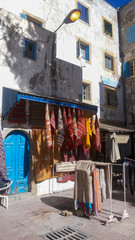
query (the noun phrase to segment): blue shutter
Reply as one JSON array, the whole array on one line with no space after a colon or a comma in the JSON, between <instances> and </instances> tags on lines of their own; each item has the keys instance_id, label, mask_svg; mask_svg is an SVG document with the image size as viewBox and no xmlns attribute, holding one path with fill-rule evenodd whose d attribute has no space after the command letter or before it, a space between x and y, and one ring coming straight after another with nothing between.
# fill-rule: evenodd
<instances>
[{"instance_id":1,"label":"blue shutter","mask_svg":"<svg viewBox=\"0 0 135 240\"><path fill-rule=\"evenodd\" d=\"M77 43L77 59L80 55L80 38Z\"/></svg>"},{"instance_id":2,"label":"blue shutter","mask_svg":"<svg viewBox=\"0 0 135 240\"><path fill-rule=\"evenodd\" d=\"M126 78L130 76L129 69L129 62L124 62L123 65L123 77Z\"/></svg>"},{"instance_id":3,"label":"blue shutter","mask_svg":"<svg viewBox=\"0 0 135 240\"><path fill-rule=\"evenodd\" d=\"M27 15L25 14L20 13L20 17L26 19L27 19Z\"/></svg>"},{"instance_id":4,"label":"blue shutter","mask_svg":"<svg viewBox=\"0 0 135 240\"><path fill-rule=\"evenodd\" d=\"M82 85L82 98L84 101L84 85Z\"/></svg>"},{"instance_id":5,"label":"blue shutter","mask_svg":"<svg viewBox=\"0 0 135 240\"><path fill-rule=\"evenodd\" d=\"M85 60L89 61L90 60L89 53L89 45L85 47Z\"/></svg>"},{"instance_id":6,"label":"blue shutter","mask_svg":"<svg viewBox=\"0 0 135 240\"><path fill-rule=\"evenodd\" d=\"M126 29L126 40L127 44L129 44L135 41L135 24L131 26Z\"/></svg>"}]
</instances>

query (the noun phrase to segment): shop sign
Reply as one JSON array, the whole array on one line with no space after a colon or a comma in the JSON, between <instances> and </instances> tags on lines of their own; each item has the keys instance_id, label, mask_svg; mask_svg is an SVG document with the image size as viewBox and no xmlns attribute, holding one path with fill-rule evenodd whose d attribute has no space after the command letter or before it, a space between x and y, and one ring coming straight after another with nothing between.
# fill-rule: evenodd
<instances>
[{"instance_id":1,"label":"shop sign","mask_svg":"<svg viewBox=\"0 0 135 240\"><path fill-rule=\"evenodd\" d=\"M119 87L119 82L115 80L102 76L102 83L108 86L116 88Z\"/></svg>"}]
</instances>

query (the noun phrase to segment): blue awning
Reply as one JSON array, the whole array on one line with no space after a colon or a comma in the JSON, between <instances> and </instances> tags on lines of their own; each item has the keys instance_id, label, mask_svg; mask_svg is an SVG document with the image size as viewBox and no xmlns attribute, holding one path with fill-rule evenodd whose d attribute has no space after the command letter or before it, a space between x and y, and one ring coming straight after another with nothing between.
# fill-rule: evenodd
<instances>
[{"instance_id":1,"label":"blue awning","mask_svg":"<svg viewBox=\"0 0 135 240\"><path fill-rule=\"evenodd\" d=\"M75 108L84 109L88 110L92 112L92 114L96 114L97 112L97 106L89 104L82 102L76 101L72 101L64 99L52 97L46 96L42 96L29 93L19 91L3 87L3 93L2 110L2 118L4 119L5 117L17 101L19 101L22 99L43 103L46 103L58 105L62 106Z\"/></svg>"}]
</instances>

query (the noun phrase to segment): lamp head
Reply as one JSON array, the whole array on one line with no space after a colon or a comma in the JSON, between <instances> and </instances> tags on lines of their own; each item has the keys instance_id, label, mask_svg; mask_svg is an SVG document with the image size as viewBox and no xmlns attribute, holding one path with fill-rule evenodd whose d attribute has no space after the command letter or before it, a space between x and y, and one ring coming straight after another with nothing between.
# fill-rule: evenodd
<instances>
[{"instance_id":1,"label":"lamp head","mask_svg":"<svg viewBox=\"0 0 135 240\"><path fill-rule=\"evenodd\" d=\"M79 9L73 9L66 17L63 22L64 23L66 24L75 22L76 21L80 18L81 12Z\"/></svg>"}]
</instances>

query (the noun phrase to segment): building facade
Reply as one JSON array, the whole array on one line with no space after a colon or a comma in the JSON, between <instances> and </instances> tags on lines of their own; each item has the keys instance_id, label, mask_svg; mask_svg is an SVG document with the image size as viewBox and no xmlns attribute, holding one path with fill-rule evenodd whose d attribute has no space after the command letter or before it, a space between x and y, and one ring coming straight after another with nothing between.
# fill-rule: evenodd
<instances>
[{"instance_id":1,"label":"building facade","mask_svg":"<svg viewBox=\"0 0 135 240\"><path fill-rule=\"evenodd\" d=\"M119 9L119 16L120 36L120 43L121 41L120 50L121 57L123 64L123 80L125 88L125 111L126 121L127 127L132 128L134 128L135 122L135 73L134 69L135 57L135 21L134 17L135 9L135 2L134 0Z\"/></svg>"},{"instance_id":2,"label":"building facade","mask_svg":"<svg viewBox=\"0 0 135 240\"><path fill-rule=\"evenodd\" d=\"M19 191L32 191L33 193L42 194L69 188L74 185L71 181L64 185L57 184L52 175L53 162L48 156L49 153L47 149L41 146L45 138L43 129L45 112L44 107L45 103L69 104L87 108L92 113L97 113L102 124L110 124L124 127L125 121L123 102L123 86L121 80L121 63L119 53L119 40L117 10L112 7L103 0L68 1L64 0L55 0L51 1L47 0L32 0L20 2L14 0L10 3L6 0L1 0L1 19L0 24L2 29L0 39L0 72L1 78L0 87L1 107L0 105L1 121L1 127L5 144L7 150L13 141L18 143L11 148L14 153L16 148L18 152L13 154L15 158L19 157L20 150L27 146L25 153L28 158L25 171L26 179L26 183L17 181L18 176L14 176L15 182ZM51 35L60 25L67 14L74 8L80 9L82 13L80 19L76 22L72 24L65 24L58 30L56 34ZM45 180L39 177L40 181L35 184L35 171L35 167L42 174L47 176ZM56 162L59 160L59 154L56 147L55 152L51 152ZM41 162L38 166L38 158L43 159L46 153L46 165ZM18 167L9 165L11 169L10 173ZM9 150L7 154L12 155Z\"/></svg>"}]
</instances>

